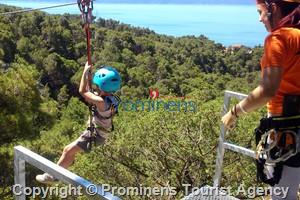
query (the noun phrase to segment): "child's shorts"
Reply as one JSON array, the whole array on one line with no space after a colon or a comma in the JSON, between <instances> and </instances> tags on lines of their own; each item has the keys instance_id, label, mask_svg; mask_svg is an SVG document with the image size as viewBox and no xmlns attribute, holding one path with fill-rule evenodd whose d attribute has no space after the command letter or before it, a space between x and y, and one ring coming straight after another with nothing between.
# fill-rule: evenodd
<instances>
[{"instance_id":1,"label":"child's shorts","mask_svg":"<svg viewBox=\"0 0 300 200\"><path fill-rule=\"evenodd\" d=\"M86 152L87 152L91 149L88 148L90 142L92 141L92 147L99 146L104 144L106 140L105 134L100 131L96 130L95 137L94 139L91 139L91 132L87 130L85 130L76 141L76 145L77 145Z\"/></svg>"}]
</instances>

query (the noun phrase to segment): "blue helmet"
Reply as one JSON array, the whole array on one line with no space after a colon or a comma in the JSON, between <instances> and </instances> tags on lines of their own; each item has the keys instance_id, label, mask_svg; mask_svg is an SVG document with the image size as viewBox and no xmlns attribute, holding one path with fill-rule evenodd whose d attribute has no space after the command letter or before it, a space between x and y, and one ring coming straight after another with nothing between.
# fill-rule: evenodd
<instances>
[{"instance_id":1,"label":"blue helmet","mask_svg":"<svg viewBox=\"0 0 300 200\"><path fill-rule=\"evenodd\" d=\"M106 66L104 66L104 67L96 71L94 75L92 80L93 84L97 85L98 88L103 91L109 93L113 93L119 90L121 86L121 77L118 71L112 67Z\"/></svg>"}]
</instances>

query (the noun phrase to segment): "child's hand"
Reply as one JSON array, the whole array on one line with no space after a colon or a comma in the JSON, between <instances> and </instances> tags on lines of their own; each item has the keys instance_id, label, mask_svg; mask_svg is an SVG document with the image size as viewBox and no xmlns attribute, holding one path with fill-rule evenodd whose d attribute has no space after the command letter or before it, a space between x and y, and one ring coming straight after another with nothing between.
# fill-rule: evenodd
<instances>
[{"instance_id":1,"label":"child's hand","mask_svg":"<svg viewBox=\"0 0 300 200\"><path fill-rule=\"evenodd\" d=\"M91 69L92 65L89 65L87 61L84 68L85 73L87 71L91 72Z\"/></svg>"}]
</instances>

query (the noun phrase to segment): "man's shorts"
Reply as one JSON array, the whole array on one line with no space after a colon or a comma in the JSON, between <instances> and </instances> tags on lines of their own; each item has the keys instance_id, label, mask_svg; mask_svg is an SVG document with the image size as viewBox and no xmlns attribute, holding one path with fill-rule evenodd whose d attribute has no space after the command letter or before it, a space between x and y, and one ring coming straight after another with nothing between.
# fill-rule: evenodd
<instances>
[{"instance_id":1,"label":"man's shorts","mask_svg":"<svg viewBox=\"0 0 300 200\"><path fill-rule=\"evenodd\" d=\"M100 131L96 129L94 136L96 137L92 138L91 137L91 132L87 130L83 131L83 132L80 136L76 141L76 145L77 145L86 152L87 152L91 149L88 148L90 142L92 142L92 147L102 145L105 143L106 139L105 134Z\"/></svg>"}]
</instances>

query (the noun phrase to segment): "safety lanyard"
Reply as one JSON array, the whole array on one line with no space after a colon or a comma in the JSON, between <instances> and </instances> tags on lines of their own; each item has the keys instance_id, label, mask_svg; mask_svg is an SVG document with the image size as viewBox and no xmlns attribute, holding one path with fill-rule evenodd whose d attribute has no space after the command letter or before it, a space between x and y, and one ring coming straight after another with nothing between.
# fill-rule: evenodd
<instances>
[{"instance_id":1,"label":"safety lanyard","mask_svg":"<svg viewBox=\"0 0 300 200\"><path fill-rule=\"evenodd\" d=\"M91 47L90 40L91 36L90 29L90 24L92 23L92 19L93 1L91 0L79 0L77 1L80 12L81 10L81 15L83 22L83 27L85 31L86 35L86 39L87 57L87 61L90 66L91 64ZM93 114L92 116L93 111L91 106L90 105L89 126L91 129L93 126L92 120ZM90 81L88 85L90 89L91 91L92 89ZM94 132L93 129L91 130L92 134Z\"/></svg>"},{"instance_id":2,"label":"safety lanyard","mask_svg":"<svg viewBox=\"0 0 300 200\"><path fill-rule=\"evenodd\" d=\"M82 14L81 16L83 21L83 27L85 31L86 35L87 49L87 56L88 64L91 65L91 49L90 40L91 36L90 29L90 24L92 23L92 19L93 1L91 0L77 0L78 6Z\"/></svg>"}]
</instances>

